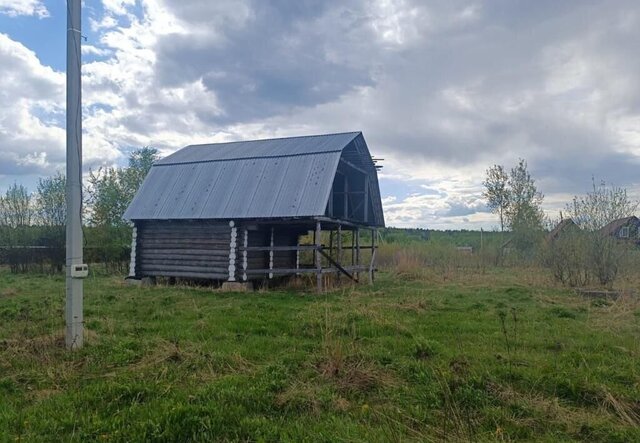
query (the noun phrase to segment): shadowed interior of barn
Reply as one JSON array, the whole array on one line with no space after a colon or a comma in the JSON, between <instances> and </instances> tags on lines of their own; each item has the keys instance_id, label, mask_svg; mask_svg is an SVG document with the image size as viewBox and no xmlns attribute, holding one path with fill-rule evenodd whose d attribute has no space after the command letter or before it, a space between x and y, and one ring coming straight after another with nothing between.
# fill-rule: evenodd
<instances>
[{"instance_id":1,"label":"shadowed interior of barn","mask_svg":"<svg viewBox=\"0 0 640 443\"><path fill-rule=\"evenodd\" d=\"M372 158L361 132L346 133L188 146L159 161L154 165L125 214L134 225L129 278L171 277L243 282L309 273L316 274L318 289L322 290L322 275L334 273L359 281L363 272L371 282L374 277L377 228L385 226L378 182L376 161Z\"/></svg>"}]
</instances>

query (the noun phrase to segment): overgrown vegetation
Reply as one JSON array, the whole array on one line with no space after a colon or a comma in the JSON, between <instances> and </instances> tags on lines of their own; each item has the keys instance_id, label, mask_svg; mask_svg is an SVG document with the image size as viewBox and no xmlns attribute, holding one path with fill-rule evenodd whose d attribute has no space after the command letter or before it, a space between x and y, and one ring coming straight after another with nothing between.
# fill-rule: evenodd
<instances>
[{"instance_id":1,"label":"overgrown vegetation","mask_svg":"<svg viewBox=\"0 0 640 443\"><path fill-rule=\"evenodd\" d=\"M0 274L0 441L204 441L458 441L515 440L628 442L640 440L640 377L636 368L640 352L640 301L628 291L616 300L583 298L556 286L546 274L518 268L480 270L467 268L451 282L431 273L404 279L399 270L380 273L376 286L345 287L322 296L283 288L250 295L214 292L207 288L175 287L136 288L125 285L120 278L95 275L95 267L85 289L86 348L72 354L63 349L64 278L60 276Z\"/></svg>"},{"instance_id":2,"label":"overgrown vegetation","mask_svg":"<svg viewBox=\"0 0 640 443\"><path fill-rule=\"evenodd\" d=\"M556 279L571 286L580 286L594 284L611 287L620 273L627 268L636 272L640 263L640 237L633 231L629 241L621 241L616 237L616 233L604 230L605 226L614 221L633 215L638 208L638 203L629 198L625 189L613 186L608 186L603 182L597 185L594 178L592 190L584 196L576 196L567 207L567 212L571 217L572 224L561 232L546 245L545 264L550 267Z\"/></svg>"},{"instance_id":3,"label":"overgrown vegetation","mask_svg":"<svg viewBox=\"0 0 640 443\"><path fill-rule=\"evenodd\" d=\"M61 173L40 179L35 193L30 193L23 185L13 184L0 199L0 264L7 264L13 272L60 272L64 266L65 254L65 230L66 216L65 195L66 179ZM146 147L134 151L130 154L128 166L124 168L102 168L89 174L88 185L84 190L84 217L88 222L84 229L85 249L87 257L91 263L102 263L117 273L126 268L131 240L131 229L122 216L158 155L157 149Z\"/></svg>"}]
</instances>

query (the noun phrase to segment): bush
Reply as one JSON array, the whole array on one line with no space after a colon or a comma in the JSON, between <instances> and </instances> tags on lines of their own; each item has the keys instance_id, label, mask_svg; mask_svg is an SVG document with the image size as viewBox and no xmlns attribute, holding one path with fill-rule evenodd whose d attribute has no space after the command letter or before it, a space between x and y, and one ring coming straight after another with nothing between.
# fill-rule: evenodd
<instances>
[{"instance_id":1,"label":"bush","mask_svg":"<svg viewBox=\"0 0 640 443\"><path fill-rule=\"evenodd\" d=\"M588 265L588 236L581 232L569 232L548 243L546 252L545 263L551 270L555 280L572 287L587 285L591 279L591 274Z\"/></svg>"},{"instance_id":2,"label":"bush","mask_svg":"<svg viewBox=\"0 0 640 443\"><path fill-rule=\"evenodd\" d=\"M545 264L551 269L556 280L573 287L597 283L603 286L611 287L618 276L620 271L624 266L631 251L626 245L618 242L615 238L596 232L574 231L562 235L547 245Z\"/></svg>"}]
</instances>

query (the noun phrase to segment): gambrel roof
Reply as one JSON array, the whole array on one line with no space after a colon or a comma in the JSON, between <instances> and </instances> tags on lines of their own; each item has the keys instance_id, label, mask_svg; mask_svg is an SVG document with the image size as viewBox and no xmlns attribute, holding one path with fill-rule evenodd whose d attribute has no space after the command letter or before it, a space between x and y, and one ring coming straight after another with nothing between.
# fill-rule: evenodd
<instances>
[{"instance_id":1,"label":"gambrel roof","mask_svg":"<svg viewBox=\"0 0 640 443\"><path fill-rule=\"evenodd\" d=\"M373 218L365 224L372 226L385 226L376 169L361 131L346 133L209 144L188 146L155 163L123 217L130 220L161 219L237 219L290 218L325 216L335 176L341 161L366 174Z\"/></svg>"}]
</instances>

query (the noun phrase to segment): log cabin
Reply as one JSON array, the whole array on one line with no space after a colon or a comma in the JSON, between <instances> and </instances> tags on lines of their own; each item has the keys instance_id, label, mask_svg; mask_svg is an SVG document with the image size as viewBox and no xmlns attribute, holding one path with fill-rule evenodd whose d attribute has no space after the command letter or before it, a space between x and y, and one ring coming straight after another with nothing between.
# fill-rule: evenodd
<instances>
[{"instance_id":1,"label":"log cabin","mask_svg":"<svg viewBox=\"0 0 640 443\"><path fill-rule=\"evenodd\" d=\"M377 229L385 226L377 173L380 167L372 156L361 132L344 133L197 145L188 146L156 162L125 213L125 218L133 224L133 231L129 278L164 277L240 282L311 273L316 275L318 290L322 290L324 273L337 273L359 282L361 274L374 281ZM301 243L304 238L313 240Z\"/></svg>"}]
</instances>

